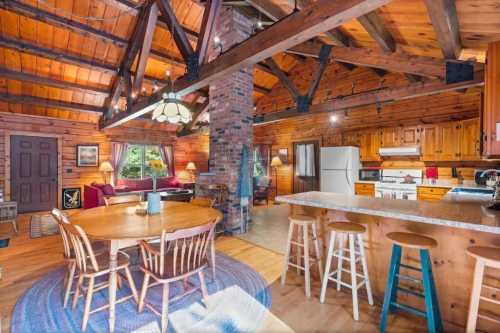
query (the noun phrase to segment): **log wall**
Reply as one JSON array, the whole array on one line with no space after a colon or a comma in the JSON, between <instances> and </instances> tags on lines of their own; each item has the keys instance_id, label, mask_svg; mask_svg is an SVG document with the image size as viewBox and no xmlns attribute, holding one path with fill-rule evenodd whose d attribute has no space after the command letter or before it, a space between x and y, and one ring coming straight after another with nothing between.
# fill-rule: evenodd
<instances>
[{"instance_id":1,"label":"log wall","mask_svg":"<svg viewBox=\"0 0 500 333\"><path fill-rule=\"evenodd\" d=\"M99 144L100 162L110 159L111 149L111 142L118 141L133 143L170 144L174 145L175 172L181 177L188 177L183 171L188 161L193 161L202 171L206 171L208 151L208 137L204 135L195 135L178 139L173 131L162 126L152 127L143 121L135 121L123 126L103 131L99 131L96 123L35 116L31 116L0 112L0 188L5 188L6 174L6 155L8 147L6 147L6 136L10 133L20 134L25 133L33 135L57 135L62 141L61 163L62 167L62 188L73 187L81 187L94 181L103 181L97 167L76 167L76 144Z\"/></svg>"}]
</instances>

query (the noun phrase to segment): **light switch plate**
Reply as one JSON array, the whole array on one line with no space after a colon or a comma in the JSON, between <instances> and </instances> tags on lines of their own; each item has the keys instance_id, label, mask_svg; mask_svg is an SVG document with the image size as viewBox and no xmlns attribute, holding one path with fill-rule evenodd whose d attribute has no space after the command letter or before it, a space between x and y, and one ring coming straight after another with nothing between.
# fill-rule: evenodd
<instances>
[{"instance_id":1,"label":"light switch plate","mask_svg":"<svg viewBox=\"0 0 500 333\"><path fill-rule=\"evenodd\" d=\"M500 124L498 121L496 124L496 141L500 141Z\"/></svg>"}]
</instances>

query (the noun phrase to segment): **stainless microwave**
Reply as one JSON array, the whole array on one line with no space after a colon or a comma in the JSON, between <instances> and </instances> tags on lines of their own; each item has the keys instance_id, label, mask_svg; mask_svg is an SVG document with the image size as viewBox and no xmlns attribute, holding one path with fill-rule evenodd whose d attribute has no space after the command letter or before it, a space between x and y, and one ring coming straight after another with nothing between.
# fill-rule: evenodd
<instances>
[{"instance_id":1,"label":"stainless microwave","mask_svg":"<svg viewBox=\"0 0 500 333\"><path fill-rule=\"evenodd\" d=\"M381 169L369 168L363 168L359 170L359 180L366 181L380 181L381 175Z\"/></svg>"}]
</instances>

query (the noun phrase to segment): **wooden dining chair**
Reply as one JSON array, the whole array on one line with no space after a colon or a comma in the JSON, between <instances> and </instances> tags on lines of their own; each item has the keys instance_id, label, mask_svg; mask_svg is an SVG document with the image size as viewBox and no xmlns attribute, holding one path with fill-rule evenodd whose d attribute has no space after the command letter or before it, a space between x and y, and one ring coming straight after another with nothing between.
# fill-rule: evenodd
<instances>
[{"instance_id":1,"label":"wooden dining chair","mask_svg":"<svg viewBox=\"0 0 500 333\"><path fill-rule=\"evenodd\" d=\"M71 293L74 277L75 279L76 265L75 255L72 249L70 239L63 226L65 224L70 224L69 220L59 209L55 208L51 211L52 215L57 222L63 243L64 257L68 267L68 271L64 281L63 307L66 307Z\"/></svg>"},{"instance_id":2,"label":"wooden dining chair","mask_svg":"<svg viewBox=\"0 0 500 333\"><path fill-rule=\"evenodd\" d=\"M207 197L193 197L192 199L191 197L190 203L197 206L212 208L214 204L215 200L211 198Z\"/></svg>"},{"instance_id":3,"label":"wooden dining chair","mask_svg":"<svg viewBox=\"0 0 500 333\"><path fill-rule=\"evenodd\" d=\"M141 270L143 270L145 274L139 300L138 311L141 313L146 305L152 312L161 317L161 331L166 333L168 324L169 288L169 284L181 280L186 281L191 276L197 274L200 281L200 287L206 306L208 294L205 282L203 269L208 266L207 253L214 231L216 222L193 228L180 230L170 233L163 231L161 237L161 241L159 247L144 241L140 243L142 258ZM145 300L149 287L159 284L163 284L162 299L162 306L161 310L157 310L154 306ZM173 301L190 293L198 289L194 287L173 299ZM156 281L149 283L151 277Z\"/></svg>"},{"instance_id":4,"label":"wooden dining chair","mask_svg":"<svg viewBox=\"0 0 500 333\"><path fill-rule=\"evenodd\" d=\"M85 332L90 314L109 308L109 304L104 305L93 310L91 310L92 297L95 292L109 287L109 282L107 278L103 283L95 284L97 278L110 273L110 269L109 265L110 261L109 251L96 256L91 244L84 230L79 225L62 224L71 241L75 254L75 259L79 274L78 281L73 301L72 308L76 307L79 297L86 292L83 319L81 329ZM129 256L122 251L118 251L117 266L117 274L125 273L124 277L127 281L131 290L131 295L126 296L116 300L116 304L120 303L132 298L137 302L138 298L137 292L129 267ZM86 278L89 282L85 288L85 282Z\"/></svg>"},{"instance_id":5,"label":"wooden dining chair","mask_svg":"<svg viewBox=\"0 0 500 333\"><path fill-rule=\"evenodd\" d=\"M126 194L128 195L124 195L105 197L104 199L106 207L107 206L126 203L137 203L141 202L141 198L142 199L140 194Z\"/></svg>"},{"instance_id":6,"label":"wooden dining chair","mask_svg":"<svg viewBox=\"0 0 500 333\"><path fill-rule=\"evenodd\" d=\"M197 206L204 207L212 208L215 202L215 200L211 198L207 197L195 197L191 198L190 203ZM215 280L216 276L215 255L215 231L212 236L212 238L210 242L210 264L212 271L212 279Z\"/></svg>"}]
</instances>

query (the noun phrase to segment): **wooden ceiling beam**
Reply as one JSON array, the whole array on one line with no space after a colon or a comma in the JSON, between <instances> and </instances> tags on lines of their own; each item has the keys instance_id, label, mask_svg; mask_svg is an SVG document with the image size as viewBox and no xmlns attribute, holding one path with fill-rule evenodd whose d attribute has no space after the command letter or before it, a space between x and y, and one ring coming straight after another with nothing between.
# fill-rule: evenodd
<instances>
[{"instance_id":1,"label":"wooden ceiling beam","mask_svg":"<svg viewBox=\"0 0 500 333\"><path fill-rule=\"evenodd\" d=\"M150 53L151 47L159 12L158 6L156 2L151 5L148 11L144 29L140 37L142 44L138 52L138 57L136 70L134 80L132 87L132 91L139 94L142 86L143 81L147 63Z\"/></svg>"},{"instance_id":2,"label":"wooden ceiling beam","mask_svg":"<svg viewBox=\"0 0 500 333\"><path fill-rule=\"evenodd\" d=\"M196 53L198 56L198 65L206 64L207 57L207 53L210 43L212 39L213 32L215 29L215 24L221 5L222 0L208 0L205 5L202 21L200 33L197 44L196 49Z\"/></svg>"},{"instance_id":3,"label":"wooden ceiling beam","mask_svg":"<svg viewBox=\"0 0 500 333\"><path fill-rule=\"evenodd\" d=\"M443 54L446 59L458 59L461 53L462 47L460 39L459 25L456 11L455 0L425 0L425 3L440 46Z\"/></svg>"},{"instance_id":4,"label":"wooden ceiling beam","mask_svg":"<svg viewBox=\"0 0 500 333\"><path fill-rule=\"evenodd\" d=\"M61 101L54 100L22 95L13 95L2 93L0 93L0 100L4 102L16 104L26 104L40 107L44 107L61 109L73 111L83 112L102 115L104 108L97 107L86 104L65 102Z\"/></svg>"},{"instance_id":5,"label":"wooden ceiling beam","mask_svg":"<svg viewBox=\"0 0 500 333\"><path fill-rule=\"evenodd\" d=\"M381 103L391 102L458 90L473 87L484 86L484 72L476 72L474 80L451 84L447 84L440 80L415 83L400 87L386 88L378 89L371 91L363 92L347 96L340 96L324 102L310 106L309 114L325 113L366 106ZM254 124L263 124L301 116L305 115L296 108L292 108L287 110L269 113L264 115L256 115L254 118Z\"/></svg>"},{"instance_id":6,"label":"wooden ceiling beam","mask_svg":"<svg viewBox=\"0 0 500 333\"><path fill-rule=\"evenodd\" d=\"M111 116L113 113L124 90L126 91L127 103L127 108L131 107L132 99L131 92L132 84L131 67L140 48L143 42L143 37L147 28L147 26L149 15L154 3L150 3L146 6L141 8L141 12L138 18L131 37L131 41L126 50L119 69L118 74L113 81L110 95L105 104L107 109L106 116Z\"/></svg>"},{"instance_id":7,"label":"wooden ceiling beam","mask_svg":"<svg viewBox=\"0 0 500 333\"><path fill-rule=\"evenodd\" d=\"M208 111L209 103L208 99L206 101L200 104L196 105L192 111L192 120L178 129L177 134L179 136L183 136L191 134L193 134L193 128L196 124L197 123L199 118L204 112Z\"/></svg>"},{"instance_id":8,"label":"wooden ceiling beam","mask_svg":"<svg viewBox=\"0 0 500 333\"><path fill-rule=\"evenodd\" d=\"M106 88L98 88L67 81L54 79L54 78L39 76L27 73L14 71L4 68L0 68L0 77L25 82L53 87L62 89L66 89L83 93L87 93L107 96L109 94L109 90Z\"/></svg>"},{"instance_id":9,"label":"wooden ceiling beam","mask_svg":"<svg viewBox=\"0 0 500 333\"><path fill-rule=\"evenodd\" d=\"M319 56L319 61L320 65L309 88L307 96L308 98L309 104L311 104L318 88L321 80L326 69L329 63L330 53L331 55L332 46L328 45L322 45Z\"/></svg>"},{"instance_id":10,"label":"wooden ceiling beam","mask_svg":"<svg viewBox=\"0 0 500 333\"><path fill-rule=\"evenodd\" d=\"M288 16L258 34L252 36L231 48L212 61L200 68L198 77L194 79L185 75L175 82L174 89L180 96L193 92L246 65L252 65L270 57L274 54L281 52L315 37L319 34L337 27L350 20L360 16L390 2L390 0L346 0L341 2L326 0L318 0L303 9ZM116 114L111 118L103 120L101 128L113 127L150 112L161 99L166 89L162 89L148 98L140 99L133 106L130 112L121 112Z\"/></svg>"},{"instance_id":11,"label":"wooden ceiling beam","mask_svg":"<svg viewBox=\"0 0 500 333\"><path fill-rule=\"evenodd\" d=\"M391 53L396 51L396 44L392 36L383 23L379 16L375 12L371 12L367 14L359 17L358 16L358 21L373 39L374 39L384 52Z\"/></svg>"},{"instance_id":12,"label":"wooden ceiling beam","mask_svg":"<svg viewBox=\"0 0 500 333\"><path fill-rule=\"evenodd\" d=\"M254 91L264 95L269 93L271 90L271 89L255 84L254 83L253 89Z\"/></svg>"},{"instance_id":13,"label":"wooden ceiling beam","mask_svg":"<svg viewBox=\"0 0 500 333\"><path fill-rule=\"evenodd\" d=\"M395 52L397 48L396 43L390 32L386 28L382 20L375 11L358 18L358 21L364 28L369 34L377 43L383 51L387 53L391 53ZM412 83L420 81L420 77L416 76L412 74L404 73L405 77ZM382 73L382 77L388 73ZM380 76L381 76L376 70L375 72Z\"/></svg>"},{"instance_id":14,"label":"wooden ceiling beam","mask_svg":"<svg viewBox=\"0 0 500 333\"><path fill-rule=\"evenodd\" d=\"M0 7L11 12L58 27L70 30L85 36L90 36L121 47L126 47L128 43L127 40L101 30L97 29L85 24L46 11L15 0L6 0L0 3Z\"/></svg>"},{"instance_id":15,"label":"wooden ceiling beam","mask_svg":"<svg viewBox=\"0 0 500 333\"><path fill-rule=\"evenodd\" d=\"M157 0L156 3L158 4L160 11L165 19L167 20L167 26L170 32L173 37L177 47L181 53L185 61L188 62L190 61L190 57L194 54L194 51L181 24L179 22L172 7L171 8L169 0Z\"/></svg>"},{"instance_id":16,"label":"wooden ceiling beam","mask_svg":"<svg viewBox=\"0 0 500 333\"><path fill-rule=\"evenodd\" d=\"M71 54L56 52L51 49L43 47L21 40L4 36L0 36L0 46L16 50L20 52L24 52L50 59L58 61L61 61L79 66L83 66L104 72L113 74L117 72L117 67L111 64L98 61L85 59Z\"/></svg>"},{"instance_id":17,"label":"wooden ceiling beam","mask_svg":"<svg viewBox=\"0 0 500 333\"><path fill-rule=\"evenodd\" d=\"M300 94L295 85L291 80L281 69L275 61L271 58L265 60L265 62L268 66L278 78L283 85L288 91L293 99L296 100L300 95Z\"/></svg>"},{"instance_id":18,"label":"wooden ceiling beam","mask_svg":"<svg viewBox=\"0 0 500 333\"><path fill-rule=\"evenodd\" d=\"M339 47L334 46L332 52L332 58L336 61L361 66L377 68L392 72L404 73L433 78L438 78L443 79L445 74L446 61L442 59L398 53L387 53L367 48ZM306 52L310 54L318 54L322 44L317 43L307 42L295 48L300 48L302 52ZM484 66L476 62L475 66L480 69Z\"/></svg>"}]
</instances>

